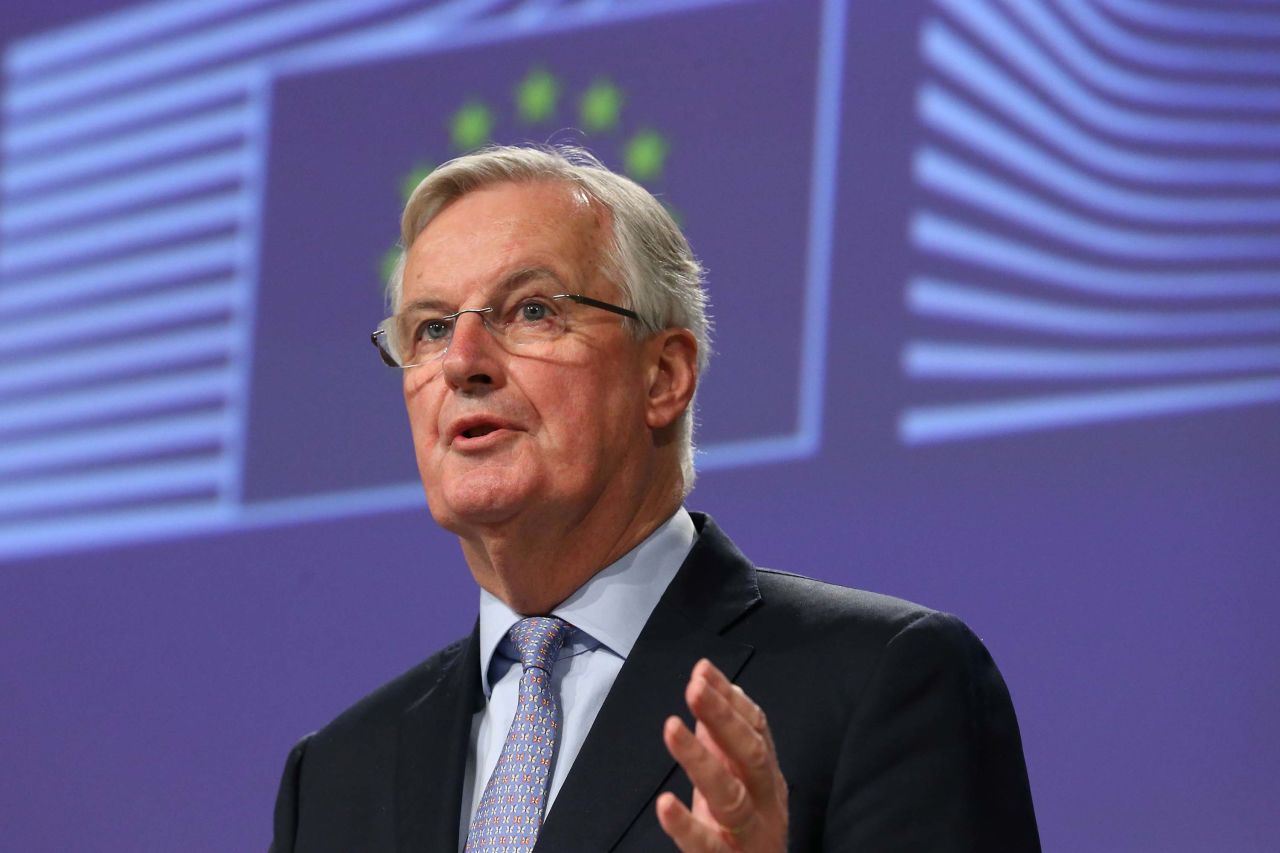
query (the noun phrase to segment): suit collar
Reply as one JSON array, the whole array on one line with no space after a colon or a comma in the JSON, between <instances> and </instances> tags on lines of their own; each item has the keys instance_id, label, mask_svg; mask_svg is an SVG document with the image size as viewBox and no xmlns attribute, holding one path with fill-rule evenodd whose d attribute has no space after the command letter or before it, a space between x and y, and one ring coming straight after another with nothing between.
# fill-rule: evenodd
<instances>
[{"instance_id":1,"label":"suit collar","mask_svg":"<svg viewBox=\"0 0 1280 853\"><path fill-rule=\"evenodd\" d=\"M478 623L471 636L443 654L453 653L451 659L443 660L438 681L404 712L401 718L396 773L396 818L398 846L401 851L439 850L454 853L457 849L465 770L473 715L484 703L479 677L479 638Z\"/></svg>"},{"instance_id":2,"label":"suit collar","mask_svg":"<svg viewBox=\"0 0 1280 853\"><path fill-rule=\"evenodd\" d=\"M648 805L677 766L660 741L665 718L676 713L692 723L683 695L692 666L705 656L734 680L752 653L752 647L723 638L720 634L761 600L753 566L732 544L708 516L692 513L699 535L692 550L643 629L632 652L620 672L544 824L535 849L540 853L611 849Z\"/></svg>"},{"instance_id":3,"label":"suit collar","mask_svg":"<svg viewBox=\"0 0 1280 853\"><path fill-rule=\"evenodd\" d=\"M566 621L592 640L586 647L602 644L622 659L629 656L649 616L679 570L697 538L697 529L689 513L681 505L668 519L622 557L598 572L552 610L551 614ZM492 695L491 664L500 647L509 661L519 660L505 635L523 617L483 588L480 592L480 672L485 696ZM560 657L569 653L567 646Z\"/></svg>"},{"instance_id":4,"label":"suit collar","mask_svg":"<svg viewBox=\"0 0 1280 853\"><path fill-rule=\"evenodd\" d=\"M759 603L761 599L754 565L740 552L709 515L695 512L690 514L698 534L690 553L659 604L677 608L708 631L719 633Z\"/></svg>"}]
</instances>

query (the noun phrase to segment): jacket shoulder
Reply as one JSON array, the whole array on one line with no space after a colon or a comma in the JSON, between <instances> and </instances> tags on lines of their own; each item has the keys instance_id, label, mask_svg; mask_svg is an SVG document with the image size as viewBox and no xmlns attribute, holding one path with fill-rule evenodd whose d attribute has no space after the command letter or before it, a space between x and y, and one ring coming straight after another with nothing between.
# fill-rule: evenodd
<instances>
[{"instance_id":1,"label":"jacket shoulder","mask_svg":"<svg viewBox=\"0 0 1280 853\"><path fill-rule=\"evenodd\" d=\"M856 629L867 634L882 636L886 641L915 622L932 617L954 618L926 606L897 597L839 585L788 572L767 568L756 568L756 575L761 597L761 609L778 619L796 620L796 629L807 633Z\"/></svg>"},{"instance_id":2,"label":"jacket shoulder","mask_svg":"<svg viewBox=\"0 0 1280 853\"><path fill-rule=\"evenodd\" d=\"M792 678L800 668L830 695L853 701L878 672L904 667L916 673L932 672L937 678L962 680L985 677L986 671L995 669L988 652L979 637L958 617L900 598L832 584L794 574L767 569L756 570L761 599L755 609L730 633L753 645L763 658L787 663L784 669Z\"/></svg>"},{"instance_id":3,"label":"jacket shoulder","mask_svg":"<svg viewBox=\"0 0 1280 853\"><path fill-rule=\"evenodd\" d=\"M451 707L462 698L469 683L463 670L471 660L467 653L475 642L471 638L455 642L362 698L315 733L302 738L291 753L282 776L275 813L274 851L315 850L393 849L396 844L394 810L402 761L403 719L424 703ZM462 754L446 751L434 760L445 762L451 772ZM472 673L478 686L479 673Z\"/></svg>"},{"instance_id":4,"label":"jacket shoulder","mask_svg":"<svg viewBox=\"0 0 1280 853\"><path fill-rule=\"evenodd\" d=\"M364 729L372 724L395 721L408 707L437 686L453 668L461 663L471 639L465 636L441 649L425 660L369 693L345 710L312 736L313 741L325 741L342 738L346 733Z\"/></svg>"}]
</instances>

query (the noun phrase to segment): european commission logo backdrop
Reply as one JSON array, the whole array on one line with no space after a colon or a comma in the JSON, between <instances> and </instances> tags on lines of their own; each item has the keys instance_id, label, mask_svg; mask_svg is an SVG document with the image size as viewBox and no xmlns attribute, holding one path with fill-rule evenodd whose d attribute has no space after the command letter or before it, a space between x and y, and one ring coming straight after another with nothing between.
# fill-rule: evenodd
<instances>
[{"instance_id":1,"label":"european commission logo backdrop","mask_svg":"<svg viewBox=\"0 0 1280 853\"><path fill-rule=\"evenodd\" d=\"M831 280L839 171L861 153L840 144L846 2L801 4L756 0L537 2L366 0L360 2L215 0L142 5L13 43L5 57L3 197L0 242L0 559L115 542L419 505L396 377L378 365L367 336L384 311L380 289L405 187L443 160L486 142L580 142L660 194L710 267L718 353L702 401L702 471L811 457L824 443L828 337L879 319L829 317L832 288L899 288L903 297L900 372L890 377L909 401L884 428L908 446L988 439L1029 430L1107 428L1108 422L1280 402L1280 11L1248 2L1205 11L1135 0L939 0L923 8L912 92L919 136L901 185L918 200L895 247L913 266L908 281Z\"/></svg>"}]
</instances>

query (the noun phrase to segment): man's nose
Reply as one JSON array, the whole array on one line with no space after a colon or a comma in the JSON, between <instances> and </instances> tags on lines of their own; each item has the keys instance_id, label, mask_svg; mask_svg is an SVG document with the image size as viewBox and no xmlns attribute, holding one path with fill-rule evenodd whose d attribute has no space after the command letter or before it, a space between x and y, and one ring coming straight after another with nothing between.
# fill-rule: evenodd
<instances>
[{"instance_id":1,"label":"man's nose","mask_svg":"<svg viewBox=\"0 0 1280 853\"><path fill-rule=\"evenodd\" d=\"M442 361L442 372L450 387L458 389L499 384L502 376L502 348L487 325L487 315L476 312L464 312L455 319L452 336Z\"/></svg>"}]
</instances>

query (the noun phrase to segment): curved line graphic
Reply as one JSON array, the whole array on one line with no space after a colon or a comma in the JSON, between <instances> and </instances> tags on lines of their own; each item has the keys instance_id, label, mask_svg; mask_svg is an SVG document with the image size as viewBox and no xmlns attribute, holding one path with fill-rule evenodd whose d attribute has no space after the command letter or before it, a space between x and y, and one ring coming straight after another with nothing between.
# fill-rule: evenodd
<instances>
[{"instance_id":1,"label":"curved line graphic","mask_svg":"<svg viewBox=\"0 0 1280 853\"><path fill-rule=\"evenodd\" d=\"M1101 172L1132 180L1191 185L1280 186L1280 160L1187 158L1139 153L1099 140L1064 119L935 19L922 27L922 54L940 71L973 93L976 97L1074 159Z\"/></svg>"},{"instance_id":2,"label":"curved line graphic","mask_svg":"<svg viewBox=\"0 0 1280 853\"><path fill-rule=\"evenodd\" d=\"M1268 11L1236 11L1228 9L1198 9L1178 6L1170 3L1152 3L1145 0L1095 0L1099 5L1106 7L1116 16L1126 18L1141 26L1201 37L1206 35L1233 36L1254 40L1260 38L1280 38L1280 16Z\"/></svg>"},{"instance_id":3,"label":"curved line graphic","mask_svg":"<svg viewBox=\"0 0 1280 853\"><path fill-rule=\"evenodd\" d=\"M914 214L910 224L911 241L919 248L1024 278L1029 281L1084 293L1126 298L1180 301L1252 296L1274 296L1280 294L1280 268L1248 271L1169 272L1163 271L1131 271L1083 262L987 232L925 210Z\"/></svg>"},{"instance_id":4,"label":"curved line graphic","mask_svg":"<svg viewBox=\"0 0 1280 853\"><path fill-rule=\"evenodd\" d=\"M1115 96L1153 105L1184 109L1190 107L1214 111L1280 111L1280 87L1272 86L1218 84L1194 80L1171 80L1166 77L1133 72L1112 62L1083 41L1043 3L1020 0L1000 0L1006 13L1015 17L1054 51L1063 63L1092 85Z\"/></svg>"},{"instance_id":5,"label":"curved line graphic","mask_svg":"<svg viewBox=\"0 0 1280 853\"><path fill-rule=\"evenodd\" d=\"M1241 225L1256 226L1280 223L1280 199L1246 195L1213 197L1129 189L1094 177L1068 164L936 84L926 82L917 93L917 112L922 122L942 135L999 165L1017 172L1021 177L1079 205L1119 218L1137 221L1190 225Z\"/></svg>"},{"instance_id":6,"label":"curved line graphic","mask_svg":"<svg viewBox=\"0 0 1280 853\"><path fill-rule=\"evenodd\" d=\"M902 357L904 372L915 378L975 380L1020 380L1035 379L1068 380L1170 376L1280 370L1280 345L1231 347L1212 347L1135 351L1068 350L913 340L905 346Z\"/></svg>"},{"instance_id":7,"label":"curved line graphic","mask_svg":"<svg viewBox=\"0 0 1280 853\"><path fill-rule=\"evenodd\" d=\"M1044 236L1094 253L1124 258L1164 261L1280 260L1280 240L1274 235L1259 236L1222 233L1180 232L1153 233L1101 224L1063 210L1022 189L934 148L925 146L915 153L913 165L914 176L919 184L1020 227L1034 229Z\"/></svg>"},{"instance_id":8,"label":"curved line graphic","mask_svg":"<svg viewBox=\"0 0 1280 853\"><path fill-rule=\"evenodd\" d=\"M1197 72L1275 77L1280 73L1280 58L1275 51L1245 48L1223 49L1207 46L1193 46L1152 40L1129 33L1109 20L1091 5L1091 0L1056 0L1056 5L1080 31L1116 55L1127 59L1135 64L1183 74Z\"/></svg>"},{"instance_id":9,"label":"curved line graphic","mask_svg":"<svg viewBox=\"0 0 1280 853\"><path fill-rule=\"evenodd\" d=\"M1010 25L988 5L967 0L935 0L939 4L981 38L988 50L1016 69L1046 92L1061 107L1084 123L1116 137L1154 145L1167 145L1171 140L1182 145L1202 145L1216 148L1245 147L1274 150L1280 146L1280 123L1235 122L1223 120L1193 120L1150 115L1137 110L1117 107L1096 97L1053 63L1014 27ZM938 25L945 28L947 41L964 40L944 25ZM977 49L967 45L970 52Z\"/></svg>"},{"instance_id":10,"label":"curved line graphic","mask_svg":"<svg viewBox=\"0 0 1280 853\"><path fill-rule=\"evenodd\" d=\"M1121 339L1148 338L1236 337L1280 333L1280 309L1238 309L1203 311L1151 311L1086 307L1020 296L928 277L916 277L909 282L906 297L907 306L916 314L1029 331L1073 336Z\"/></svg>"},{"instance_id":11,"label":"curved line graphic","mask_svg":"<svg viewBox=\"0 0 1280 853\"><path fill-rule=\"evenodd\" d=\"M1075 426L1101 422L1184 413L1208 409L1280 403L1280 376L1207 383L1150 386L1110 391L1070 393L953 405L914 407L904 412L899 419L899 439L908 444L960 440L1034 430Z\"/></svg>"}]
</instances>

